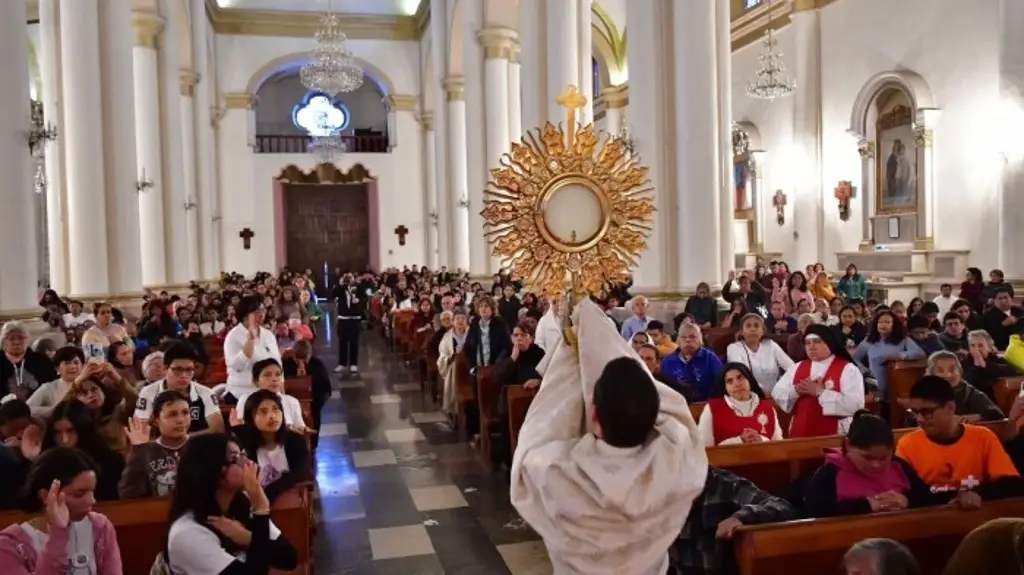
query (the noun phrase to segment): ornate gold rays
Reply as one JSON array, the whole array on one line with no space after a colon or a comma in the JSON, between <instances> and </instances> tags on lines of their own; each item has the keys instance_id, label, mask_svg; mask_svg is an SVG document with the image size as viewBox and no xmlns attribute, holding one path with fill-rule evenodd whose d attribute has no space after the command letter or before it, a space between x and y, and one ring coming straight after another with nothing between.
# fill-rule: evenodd
<instances>
[{"instance_id":1,"label":"ornate gold rays","mask_svg":"<svg viewBox=\"0 0 1024 575\"><path fill-rule=\"evenodd\" d=\"M567 131L548 122L543 127L531 130L500 159L501 167L492 170L481 214L485 220L486 236L493 245L493 253L510 262L512 269L536 289L549 293L564 293L570 281L576 294L601 292L605 281L624 281L646 246L646 238L652 230L653 190L647 177L648 167L641 165L638 154L629 154L622 140L596 130L592 124L577 130L576 111L586 103L586 99L571 86L566 94L557 99L567 110Z\"/></svg>"}]
</instances>

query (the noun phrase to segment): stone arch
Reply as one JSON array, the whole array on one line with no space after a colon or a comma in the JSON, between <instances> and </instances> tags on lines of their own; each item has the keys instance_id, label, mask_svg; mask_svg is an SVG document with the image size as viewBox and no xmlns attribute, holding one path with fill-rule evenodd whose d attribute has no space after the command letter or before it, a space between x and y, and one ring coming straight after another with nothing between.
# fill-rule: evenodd
<instances>
[{"instance_id":1,"label":"stone arch","mask_svg":"<svg viewBox=\"0 0 1024 575\"><path fill-rule=\"evenodd\" d=\"M750 152L763 152L765 150L761 134L757 126L751 122L746 120L742 121L737 121L736 126L746 133L748 140L748 148Z\"/></svg>"},{"instance_id":2,"label":"stone arch","mask_svg":"<svg viewBox=\"0 0 1024 575\"><path fill-rule=\"evenodd\" d=\"M626 48L624 34L620 33L618 27L611 15L596 2L591 7L592 39L592 52L598 61L602 87L622 84L626 82Z\"/></svg>"},{"instance_id":3,"label":"stone arch","mask_svg":"<svg viewBox=\"0 0 1024 575\"><path fill-rule=\"evenodd\" d=\"M446 76L458 76L463 75L464 67L463 46L465 29L465 19L464 15L465 5L461 0L455 0L455 4L452 12L448 33L447 70Z\"/></svg>"},{"instance_id":4,"label":"stone arch","mask_svg":"<svg viewBox=\"0 0 1024 575\"><path fill-rule=\"evenodd\" d=\"M906 93L915 112L922 110L935 109L936 105L932 91L925 80L916 73L908 70L881 72L867 81L858 94L855 100L851 116L849 132L859 138L865 138L872 131L868 125L871 108L880 94L890 89L897 89Z\"/></svg>"},{"instance_id":5,"label":"stone arch","mask_svg":"<svg viewBox=\"0 0 1024 575\"><path fill-rule=\"evenodd\" d=\"M269 79L285 72L297 69L308 60L308 51L302 51L281 56L267 62L259 68L251 75L246 87L245 93L255 96L262 85ZM366 77L373 81L379 88L383 96L391 96L397 94L394 83L391 79L383 70L361 58L354 56L353 60L361 67Z\"/></svg>"}]
</instances>

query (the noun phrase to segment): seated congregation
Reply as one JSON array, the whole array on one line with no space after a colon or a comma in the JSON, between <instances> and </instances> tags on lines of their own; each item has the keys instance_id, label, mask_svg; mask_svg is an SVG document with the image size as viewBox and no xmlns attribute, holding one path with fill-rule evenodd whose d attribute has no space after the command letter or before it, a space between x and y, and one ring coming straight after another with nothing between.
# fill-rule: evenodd
<instances>
[{"instance_id":1,"label":"seated congregation","mask_svg":"<svg viewBox=\"0 0 1024 575\"><path fill-rule=\"evenodd\" d=\"M667 506L682 515L678 532L665 547L674 573L772 573L789 571L796 560L813 572L833 572L844 562L853 573L857 562L881 554L907 558L909 573L995 573L992 554L977 553L981 536L968 535L974 528L1012 541L1013 528L998 531L999 518L1024 514L1024 443L1016 433L1024 421L1018 316L1011 288L996 270L987 285L973 267L957 298L948 284L933 301L883 302L866 299L865 281L853 266L835 282L819 264L791 274L783 262L732 275L722 290L724 312L705 283L686 303L685 311L664 321L654 318L644 296L631 297L626 286L610 286L592 300L610 329L612 324L632 361L605 378L599 368L590 369L586 433L618 449L653 449L650 437L675 437L653 423L679 417L673 397L685 397L694 442L707 452L707 472L691 491L692 506ZM543 536L553 562L580 569L564 531L549 518L565 514L549 497L529 490L549 477L529 468L530 452L539 449L536 437L557 426L545 413L565 382L563 376L544 379L561 348L577 346L580 364L585 363L583 343L563 340L567 304L561 297L530 293L514 275L496 274L490 292L461 273L407 269L386 271L366 294L371 321L381 323L400 360L419 370L423 384L448 415L450 424L478 447L487 461L511 474L513 502L530 525ZM613 442L606 436L627 417L653 413L636 440ZM545 450L545 460L562 469L576 452L554 457ZM674 492L694 487L682 473ZM594 535L612 550L631 539L614 544ZM602 359L612 370L614 351Z\"/></svg>"},{"instance_id":2,"label":"seated congregation","mask_svg":"<svg viewBox=\"0 0 1024 575\"><path fill-rule=\"evenodd\" d=\"M0 330L0 435L0 573L92 573L249 574L313 572L312 473L320 413L330 394L329 372L312 350L318 320L326 313L316 304L309 276L277 275L262 274L252 279L226 274L217 286L194 286L185 297L147 292L141 320L101 302L93 306L94 314L83 314L81 301L63 302L56 293L46 292L41 303L52 331L29 345L29 331L19 322L7 322Z\"/></svg>"}]
</instances>

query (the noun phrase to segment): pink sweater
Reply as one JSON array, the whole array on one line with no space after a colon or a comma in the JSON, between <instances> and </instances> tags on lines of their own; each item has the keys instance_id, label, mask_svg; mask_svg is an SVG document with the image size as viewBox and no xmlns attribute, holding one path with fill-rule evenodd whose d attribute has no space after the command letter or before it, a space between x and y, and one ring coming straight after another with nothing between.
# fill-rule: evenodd
<instances>
[{"instance_id":1,"label":"pink sweater","mask_svg":"<svg viewBox=\"0 0 1024 575\"><path fill-rule=\"evenodd\" d=\"M19 524L9 526L0 533L0 572L4 575L66 575L68 568L67 546L69 537L69 529L51 530L41 554L37 554L30 537ZM109 520L102 514L90 512L87 517L92 522L98 575L124 575L115 529Z\"/></svg>"}]
</instances>

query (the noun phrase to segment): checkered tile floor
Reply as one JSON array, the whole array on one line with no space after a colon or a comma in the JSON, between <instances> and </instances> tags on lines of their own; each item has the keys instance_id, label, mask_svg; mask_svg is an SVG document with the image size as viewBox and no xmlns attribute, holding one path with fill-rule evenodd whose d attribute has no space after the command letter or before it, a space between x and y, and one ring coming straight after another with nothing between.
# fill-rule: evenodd
<instances>
[{"instance_id":1,"label":"checkered tile floor","mask_svg":"<svg viewBox=\"0 0 1024 575\"><path fill-rule=\"evenodd\" d=\"M378 332L364 332L359 376L333 375L335 394L325 407L317 463L316 517L319 522L315 565L319 575L366 575L377 574L418 575L545 575L553 572L541 539L520 519L508 501L508 484L499 474L491 473L476 452L467 444L459 441L434 403L420 389L416 372L398 363L386 350ZM336 353L324 339L318 354L333 369Z\"/></svg>"}]
</instances>

